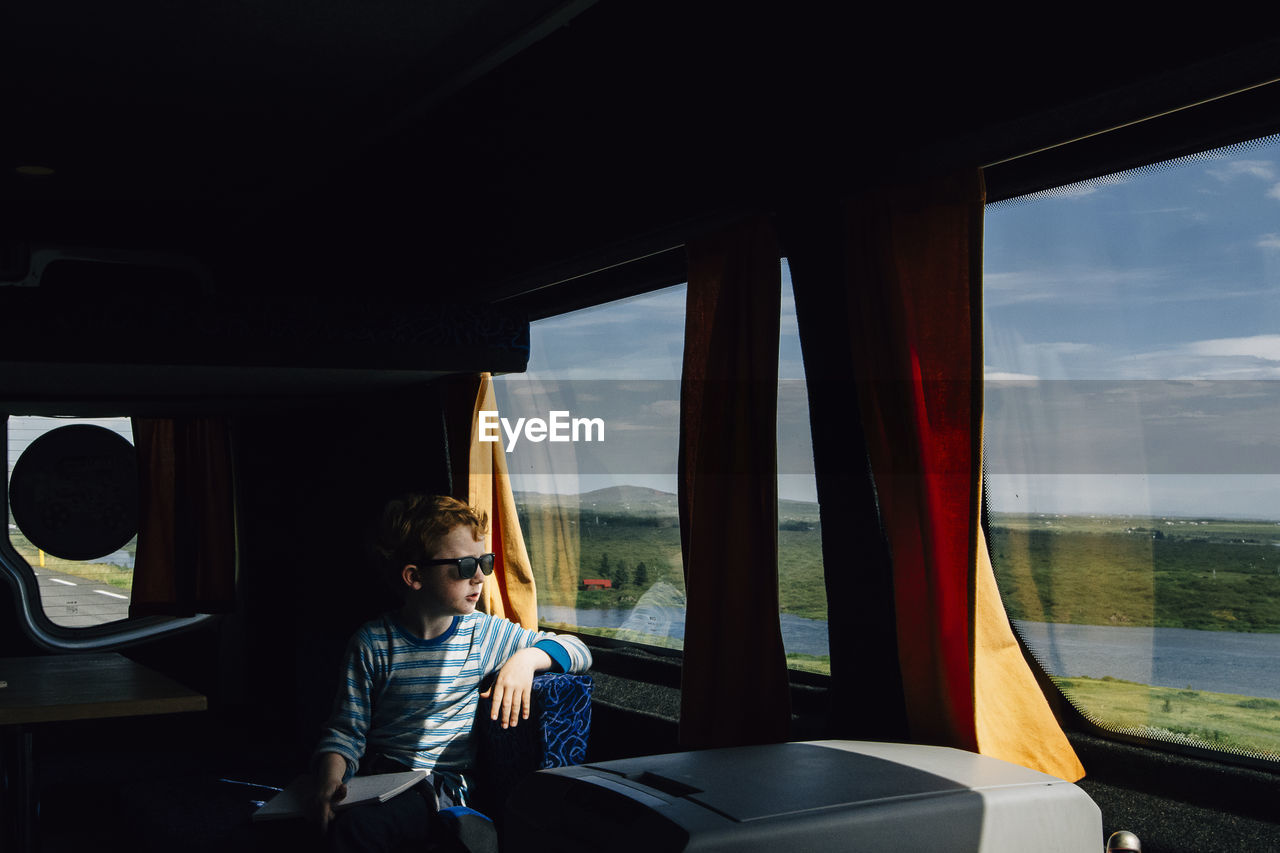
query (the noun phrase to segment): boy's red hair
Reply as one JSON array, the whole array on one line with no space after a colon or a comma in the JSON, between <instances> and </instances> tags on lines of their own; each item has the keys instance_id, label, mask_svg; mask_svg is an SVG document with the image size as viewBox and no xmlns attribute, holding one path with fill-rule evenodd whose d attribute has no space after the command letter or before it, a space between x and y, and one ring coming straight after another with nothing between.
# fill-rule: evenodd
<instances>
[{"instance_id":1,"label":"boy's red hair","mask_svg":"<svg viewBox=\"0 0 1280 853\"><path fill-rule=\"evenodd\" d=\"M478 542L488 530L488 520L486 513L452 497L435 495L409 494L389 502L384 510L376 548L397 577L403 565L434 558L440 541L451 531L460 526L468 527Z\"/></svg>"}]
</instances>

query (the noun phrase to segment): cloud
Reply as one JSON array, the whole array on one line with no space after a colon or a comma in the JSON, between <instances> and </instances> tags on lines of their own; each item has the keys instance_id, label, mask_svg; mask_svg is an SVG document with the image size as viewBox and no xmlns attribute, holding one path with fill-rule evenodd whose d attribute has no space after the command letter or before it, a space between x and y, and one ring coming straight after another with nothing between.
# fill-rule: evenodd
<instances>
[{"instance_id":1,"label":"cloud","mask_svg":"<svg viewBox=\"0 0 1280 853\"><path fill-rule=\"evenodd\" d=\"M1280 363L1280 335L1270 334L1241 337L1213 339L1192 342L1186 346L1186 351L1193 355L1214 358L1237 358L1244 357Z\"/></svg>"},{"instance_id":2,"label":"cloud","mask_svg":"<svg viewBox=\"0 0 1280 853\"><path fill-rule=\"evenodd\" d=\"M1128 269L1080 266L1050 266L1041 268L1025 268L1020 270L985 272L983 278L984 302L989 309L1034 302L1052 302L1062 304L1085 305L1099 304L1110 305L1117 302L1121 293L1129 304L1137 295L1137 288L1150 289L1150 299L1162 301L1167 295L1169 282L1177 280L1176 270L1153 267L1139 267Z\"/></svg>"},{"instance_id":3,"label":"cloud","mask_svg":"<svg viewBox=\"0 0 1280 853\"><path fill-rule=\"evenodd\" d=\"M1223 183L1228 183L1240 177L1247 177L1267 181L1272 181L1276 179L1276 170L1274 165L1271 161L1263 160L1235 160L1218 167L1205 170L1208 174Z\"/></svg>"},{"instance_id":4,"label":"cloud","mask_svg":"<svg viewBox=\"0 0 1280 853\"><path fill-rule=\"evenodd\" d=\"M1257 241L1255 245L1265 250L1273 250L1280 249L1280 234L1275 233L1272 233L1261 236Z\"/></svg>"},{"instance_id":5,"label":"cloud","mask_svg":"<svg viewBox=\"0 0 1280 853\"><path fill-rule=\"evenodd\" d=\"M1256 335L1194 341L1167 348L1133 353L1113 361L1108 375L1118 377L1158 379L1231 380L1280 380L1280 335Z\"/></svg>"}]
</instances>

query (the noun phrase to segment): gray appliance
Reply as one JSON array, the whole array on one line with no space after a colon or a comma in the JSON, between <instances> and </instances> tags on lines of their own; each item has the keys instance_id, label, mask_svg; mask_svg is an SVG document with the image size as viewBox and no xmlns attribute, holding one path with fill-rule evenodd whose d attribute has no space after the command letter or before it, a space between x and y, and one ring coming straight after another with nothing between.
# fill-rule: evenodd
<instances>
[{"instance_id":1,"label":"gray appliance","mask_svg":"<svg viewBox=\"0 0 1280 853\"><path fill-rule=\"evenodd\" d=\"M1079 787L1064 780L990 757L944 747L849 741L815 741L656 755L541 771L527 778L512 794L503 816L503 853L587 853L673 852L806 853L810 851L923 851L938 853L1099 853L1104 845L1100 809Z\"/></svg>"}]
</instances>

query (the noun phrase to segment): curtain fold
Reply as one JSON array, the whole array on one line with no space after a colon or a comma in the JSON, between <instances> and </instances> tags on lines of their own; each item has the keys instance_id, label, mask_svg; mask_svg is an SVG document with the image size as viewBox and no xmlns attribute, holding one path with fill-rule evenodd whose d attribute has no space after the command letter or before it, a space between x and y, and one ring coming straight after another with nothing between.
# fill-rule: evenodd
<instances>
[{"instance_id":1,"label":"curtain fold","mask_svg":"<svg viewBox=\"0 0 1280 853\"><path fill-rule=\"evenodd\" d=\"M897 623L891 558L883 530L861 422L857 414L857 388L849 341L850 295L845 285L843 206L836 202L784 210L777 219L788 259L807 385L817 493L821 518L821 540L829 616L827 624L830 654L830 713L827 729L831 736L854 739L900 741L908 739L901 669L897 657Z\"/></svg>"},{"instance_id":2,"label":"curtain fold","mask_svg":"<svg viewBox=\"0 0 1280 853\"><path fill-rule=\"evenodd\" d=\"M502 442L479 442L479 416L481 411L498 411L491 375L485 373L458 383L454 392L446 395L456 410L447 414L447 421L460 424L464 410L470 416L464 439L453 456L457 461L465 450L467 463L462 469L455 465L453 472L455 496L486 512L490 520L488 549L496 555L494 572L485 582L481 596L481 609L492 615L502 617L533 630L538 624L536 586L518 517ZM473 389L468 402L465 389Z\"/></svg>"},{"instance_id":3,"label":"curtain fold","mask_svg":"<svg viewBox=\"0 0 1280 853\"><path fill-rule=\"evenodd\" d=\"M185 616L232 611L235 606L236 557L233 485L229 430L225 420L205 418L163 419L133 418L133 432L139 463L139 528L129 612L130 617L153 615Z\"/></svg>"},{"instance_id":4,"label":"curtain fold","mask_svg":"<svg viewBox=\"0 0 1280 853\"><path fill-rule=\"evenodd\" d=\"M908 726L913 740L954 746L1004 758L1074 781L1084 772L1020 655L1002 607L979 524L982 392L981 303L981 243L984 194L981 173L975 170L915 186L872 190L847 203L845 213L845 264L850 304L851 356L858 385L860 408L883 526L892 554L898 649Z\"/></svg>"},{"instance_id":5,"label":"curtain fold","mask_svg":"<svg viewBox=\"0 0 1280 853\"><path fill-rule=\"evenodd\" d=\"M688 243L689 275L681 398L679 482L681 534L687 598L680 733L682 747L700 748L786 741L790 730L790 693L779 620L776 428L780 278L777 240L767 220L756 219Z\"/></svg>"}]
</instances>

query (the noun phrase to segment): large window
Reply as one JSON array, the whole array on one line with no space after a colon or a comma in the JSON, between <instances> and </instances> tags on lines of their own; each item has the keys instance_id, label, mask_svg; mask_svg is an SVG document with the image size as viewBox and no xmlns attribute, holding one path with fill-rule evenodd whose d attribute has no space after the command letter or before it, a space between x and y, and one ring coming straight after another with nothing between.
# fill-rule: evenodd
<instances>
[{"instance_id":1,"label":"large window","mask_svg":"<svg viewBox=\"0 0 1280 853\"><path fill-rule=\"evenodd\" d=\"M645 645L681 649L685 616L677 489L680 383L684 329L685 289L683 285L533 323L529 369L524 375L499 378L496 385L509 469L537 582L540 621ZM829 673L820 535L804 382L788 274L785 265L779 389L779 554L782 631L791 666ZM548 423L548 434L535 442L517 423L521 417ZM550 440L553 417L559 425L561 441Z\"/></svg>"},{"instance_id":2,"label":"large window","mask_svg":"<svg viewBox=\"0 0 1280 853\"><path fill-rule=\"evenodd\" d=\"M1106 729L1202 747L1280 759L1280 394L1280 143L1275 138L988 206L985 241L986 483L992 557L1007 610L1024 639L1070 701L1091 720Z\"/></svg>"},{"instance_id":3,"label":"large window","mask_svg":"<svg viewBox=\"0 0 1280 853\"><path fill-rule=\"evenodd\" d=\"M127 618L136 545L136 535L123 541L109 553L73 554L79 543L74 531L68 531L73 541L71 552L47 553L38 531L52 531L55 537L61 524L59 504L35 508L25 531L14 516L11 499L8 517L8 541L13 553L30 567L37 581L39 604L50 621L58 626L75 628L95 626ZM60 428L77 425L89 425L110 431L131 445L132 433L129 418L57 418L26 416L12 416L7 419L8 465L6 483L11 483L15 466L33 444L43 437ZM63 464L83 468L94 465L93 460L72 459ZM72 500L94 500L82 492L77 495L66 495ZM75 523L75 513L67 513L68 523ZM41 477L43 472L35 472L32 477Z\"/></svg>"},{"instance_id":4,"label":"large window","mask_svg":"<svg viewBox=\"0 0 1280 853\"><path fill-rule=\"evenodd\" d=\"M137 541L136 492L138 469L131 422L127 417L55 417L12 415L5 417L3 437L8 456L5 482L8 534L0 543L0 572L14 589L23 631L37 644L49 649L84 650L109 648L160 634L184 630L212 618L206 614L188 617L148 616L129 619Z\"/></svg>"}]
</instances>

